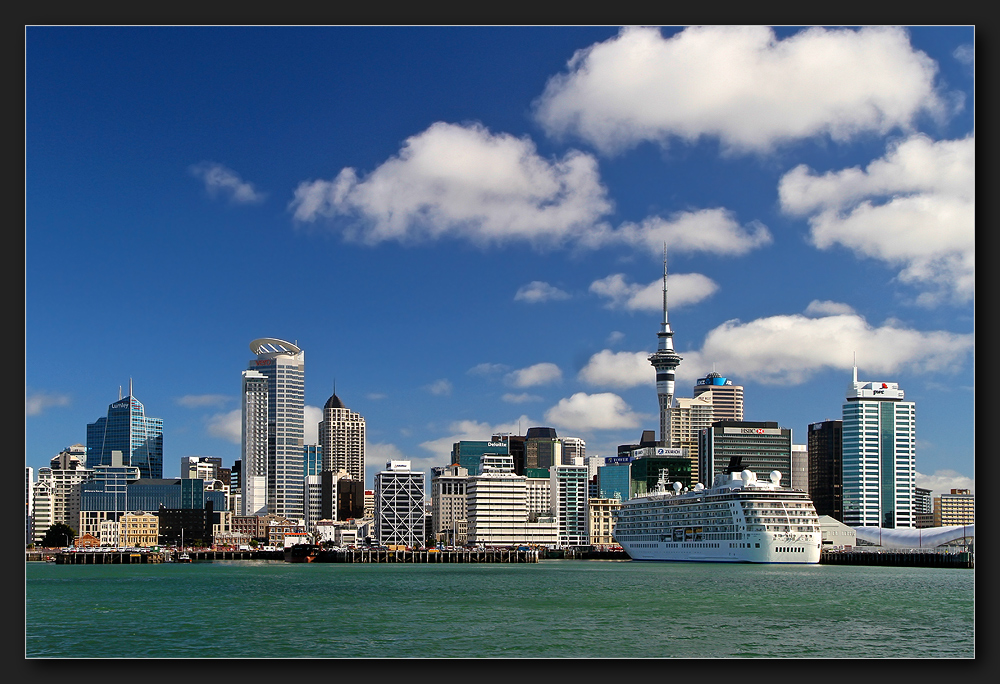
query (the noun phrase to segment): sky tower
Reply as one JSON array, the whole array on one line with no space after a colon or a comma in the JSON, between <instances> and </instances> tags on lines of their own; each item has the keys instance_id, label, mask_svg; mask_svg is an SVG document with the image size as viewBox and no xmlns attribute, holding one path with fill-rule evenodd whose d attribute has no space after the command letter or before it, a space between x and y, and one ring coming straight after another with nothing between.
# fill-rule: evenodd
<instances>
[{"instance_id":1,"label":"sky tower","mask_svg":"<svg viewBox=\"0 0 1000 684\"><path fill-rule=\"evenodd\" d=\"M674 372L682 359L675 351L673 345L673 334L668 321L667 274L666 246L664 243L663 270L663 319L658 336L658 347L656 352L648 357L656 372L656 387L658 396L660 412L660 436L659 445L664 446L669 446L670 436L670 410L672 406L674 391Z\"/></svg>"}]
</instances>

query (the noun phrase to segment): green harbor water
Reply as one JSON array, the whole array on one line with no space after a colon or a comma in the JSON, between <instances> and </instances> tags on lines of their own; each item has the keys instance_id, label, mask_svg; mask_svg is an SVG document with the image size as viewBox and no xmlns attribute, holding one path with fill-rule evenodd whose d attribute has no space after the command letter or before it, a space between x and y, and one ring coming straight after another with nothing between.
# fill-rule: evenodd
<instances>
[{"instance_id":1,"label":"green harbor water","mask_svg":"<svg viewBox=\"0 0 1000 684\"><path fill-rule=\"evenodd\" d=\"M230 561L137 565L61 565L28 561L25 571L25 657L32 658L828 658L975 658L975 571L970 569L702 564L548 560L533 564L289 564L278 561Z\"/></svg>"}]
</instances>

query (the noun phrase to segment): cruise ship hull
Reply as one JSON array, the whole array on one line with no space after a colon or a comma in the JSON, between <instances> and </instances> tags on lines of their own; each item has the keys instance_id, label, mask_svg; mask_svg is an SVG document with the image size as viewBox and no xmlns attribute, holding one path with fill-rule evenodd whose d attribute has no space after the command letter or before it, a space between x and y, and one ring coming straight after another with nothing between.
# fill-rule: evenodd
<instances>
[{"instance_id":1,"label":"cruise ship hull","mask_svg":"<svg viewBox=\"0 0 1000 684\"><path fill-rule=\"evenodd\" d=\"M632 560L641 561L732 563L791 564L815 564L819 562L821 542L819 534L808 534L798 538L774 539L769 542L749 535L749 541L741 542L724 541L720 542L644 542L631 544L619 542Z\"/></svg>"},{"instance_id":2,"label":"cruise ship hull","mask_svg":"<svg viewBox=\"0 0 1000 684\"><path fill-rule=\"evenodd\" d=\"M771 472L771 481L758 481L754 472L744 471L718 475L711 489L697 485L692 491L682 490L678 483L670 491L663 475L654 492L627 500L615 514L614 538L634 561L647 561L755 563L768 564L817 564L820 559L822 537L815 508L805 492L780 487L780 472Z\"/></svg>"}]
</instances>

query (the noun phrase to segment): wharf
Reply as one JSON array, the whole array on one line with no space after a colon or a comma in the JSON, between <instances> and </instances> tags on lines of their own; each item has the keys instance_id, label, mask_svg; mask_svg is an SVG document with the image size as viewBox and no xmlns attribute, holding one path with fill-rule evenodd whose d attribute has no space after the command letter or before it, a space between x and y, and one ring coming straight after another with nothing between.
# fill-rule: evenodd
<instances>
[{"instance_id":1,"label":"wharf","mask_svg":"<svg viewBox=\"0 0 1000 684\"><path fill-rule=\"evenodd\" d=\"M77 549L79 550L51 552L35 552L41 557L33 558L31 553L26 554L26 560L47 560L52 559L57 565L74 564L140 564L163 563L165 559L165 554L144 549L140 550L104 549Z\"/></svg>"},{"instance_id":2,"label":"wharf","mask_svg":"<svg viewBox=\"0 0 1000 684\"><path fill-rule=\"evenodd\" d=\"M538 563L540 553L537 549L521 550L494 548L485 549L464 549L436 551L424 550L345 549L339 550L320 550L312 562L357 563Z\"/></svg>"},{"instance_id":3,"label":"wharf","mask_svg":"<svg viewBox=\"0 0 1000 684\"><path fill-rule=\"evenodd\" d=\"M880 549L866 550L821 550L820 564L881 566L914 567L965 568L974 568L974 554L967 551L938 551L931 549Z\"/></svg>"}]
</instances>

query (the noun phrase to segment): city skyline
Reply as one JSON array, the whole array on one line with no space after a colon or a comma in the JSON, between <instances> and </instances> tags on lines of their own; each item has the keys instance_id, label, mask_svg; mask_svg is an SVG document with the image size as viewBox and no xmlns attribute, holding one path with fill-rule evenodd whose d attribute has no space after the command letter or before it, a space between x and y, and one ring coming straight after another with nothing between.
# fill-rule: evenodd
<instances>
[{"instance_id":1,"label":"city skyline","mask_svg":"<svg viewBox=\"0 0 1000 684\"><path fill-rule=\"evenodd\" d=\"M698 28L506 27L27 27L26 32L26 465L38 469L85 434L129 381L148 414L163 419L163 476L176 477L183 456L216 456L229 466L240 454L240 380L250 340L273 336L310 352L305 375L305 442L313 443L331 389L366 421L366 487L389 460L409 460L417 471L447 464L453 443L544 425L587 441L587 455L610 456L660 420L652 355L662 320L663 244L669 256L669 315L678 364L674 397L691 397L695 381L715 370L745 388L745 420L777 422L805 445L808 424L838 419L856 360L860 380L898 382L917 407L916 484L940 492L974 487L974 28L966 27L823 29L708 26Z\"/></svg>"}]
</instances>

